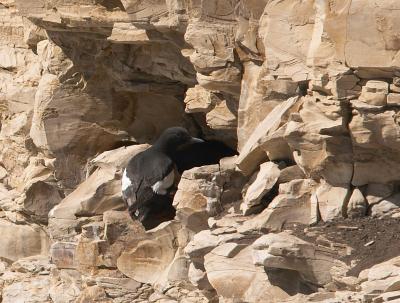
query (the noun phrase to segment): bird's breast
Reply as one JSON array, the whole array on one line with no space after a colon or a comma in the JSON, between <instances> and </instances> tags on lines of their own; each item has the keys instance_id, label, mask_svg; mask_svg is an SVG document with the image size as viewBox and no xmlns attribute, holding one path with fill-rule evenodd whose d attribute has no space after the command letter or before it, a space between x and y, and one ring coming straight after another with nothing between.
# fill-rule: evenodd
<instances>
[{"instance_id":1,"label":"bird's breast","mask_svg":"<svg viewBox=\"0 0 400 303\"><path fill-rule=\"evenodd\" d=\"M172 171L165 177L161 180L157 182L153 185L151 187L154 193L161 195L163 195L167 194L167 189L168 189L173 185L174 181L174 170L170 170Z\"/></svg>"}]
</instances>

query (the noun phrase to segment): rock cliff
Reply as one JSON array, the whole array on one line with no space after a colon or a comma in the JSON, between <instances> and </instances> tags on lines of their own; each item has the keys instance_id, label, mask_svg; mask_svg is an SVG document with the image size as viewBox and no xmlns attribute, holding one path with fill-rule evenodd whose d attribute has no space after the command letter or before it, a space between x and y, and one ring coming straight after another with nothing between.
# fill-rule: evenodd
<instances>
[{"instance_id":1,"label":"rock cliff","mask_svg":"<svg viewBox=\"0 0 400 303\"><path fill-rule=\"evenodd\" d=\"M3 303L84 302L122 303L259 302L271 303L334 302L397 302L400 297L400 54L400 3L394 0L78 0L0 0L0 252L0 290ZM130 157L146 149L166 127L183 125L192 133L215 143L197 154L213 154L206 162L184 167L173 204L177 211L175 218L147 231L127 214L120 192L122 170Z\"/></svg>"}]
</instances>

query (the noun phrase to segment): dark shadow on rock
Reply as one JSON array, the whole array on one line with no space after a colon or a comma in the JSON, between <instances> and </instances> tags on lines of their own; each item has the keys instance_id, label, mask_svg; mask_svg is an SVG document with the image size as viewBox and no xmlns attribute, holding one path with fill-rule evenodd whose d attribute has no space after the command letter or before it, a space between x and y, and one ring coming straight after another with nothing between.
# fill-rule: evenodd
<instances>
[{"instance_id":1,"label":"dark shadow on rock","mask_svg":"<svg viewBox=\"0 0 400 303\"><path fill-rule=\"evenodd\" d=\"M317 288L309 283L305 282L297 271L287 269L273 268L267 268L265 271L271 284L280 288L291 296L295 295L299 293L307 295L317 291Z\"/></svg>"},{"instance_id":2,"label":"dark shadow on rock","mask_svg":"<svg viewBox=\"0 0 400 303\"><path fill-rule=\"evenodd\" d=\"M146 219L141 222L145 229L148 230L156 227L163 222L169 221L175 219L176 209L172 205L173 200L173 196L157 196L157 199L153 199L151 204L151 208L148 214Z\"/></svg>"}]
</instances>

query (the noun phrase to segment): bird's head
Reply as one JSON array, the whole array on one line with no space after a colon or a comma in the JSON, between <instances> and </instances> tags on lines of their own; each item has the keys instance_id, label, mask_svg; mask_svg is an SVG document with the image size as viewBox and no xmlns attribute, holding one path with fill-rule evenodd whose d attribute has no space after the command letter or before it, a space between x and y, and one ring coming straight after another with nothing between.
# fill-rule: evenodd
<instances>
[{"instance_id":1,"label":"bird's head","mask_svg":"<svg viewBox=\"0 0 400 303\"><path fill-rule=\"evenodd\" d=\"M164 151L168 152L172 152L182 146L187 144L204 142L203 140L198 138L192 137L186 129L182 127L170 127L163 132L154 145Z\"/></svg>"}]
</instances>

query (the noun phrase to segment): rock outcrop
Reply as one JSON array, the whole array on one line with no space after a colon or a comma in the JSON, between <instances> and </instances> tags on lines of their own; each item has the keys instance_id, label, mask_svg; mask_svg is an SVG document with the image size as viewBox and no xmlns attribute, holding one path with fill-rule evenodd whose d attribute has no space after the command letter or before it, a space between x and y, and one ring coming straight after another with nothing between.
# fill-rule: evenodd
<instances>
[{"instance_id":1,"label":"rock outcrop","mask_svg":"<svg viewBox=\"0 0 400 303\"><path fill-rule=\"evenodd\" d=\"M350 0L315 1L285 0L136 1L132 0L0 0L0 233L0 290L2 302L196 303L201 302L395 302L400 298L399 231L396 222L400 216L399 161L400 72L398 26L400 4L396 1ZM184 125L191 133L210 141L196 149L196 160L176 163L181 175L173 201L177 217L147 231L128 215L120 191L122 171L129 159L149 146L166 127ZM179 157L190 150L180 150Z\"/></svg>"}]
</instances>

